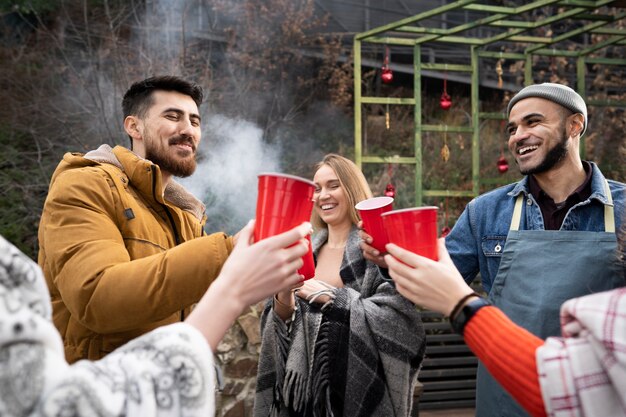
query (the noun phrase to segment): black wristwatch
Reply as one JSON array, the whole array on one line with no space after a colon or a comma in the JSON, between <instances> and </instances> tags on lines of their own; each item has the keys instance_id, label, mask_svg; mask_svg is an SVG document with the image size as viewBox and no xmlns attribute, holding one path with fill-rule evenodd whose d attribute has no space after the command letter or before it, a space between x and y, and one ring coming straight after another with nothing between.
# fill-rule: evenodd
<instances>
[{"instance_id":1,"label":"black wristwatch","mask_svg":"<svg viewBox=\"0 0 626 417\"><path fill-rule=\"evenodd\" d=\"M463 307L459 313L454 318L450 318L450 322L452 327L457 334L463 335L464 328L473 315L480 309L491 304L489 301L483 298L476 298Z\"/></svg>"}]
</instances>

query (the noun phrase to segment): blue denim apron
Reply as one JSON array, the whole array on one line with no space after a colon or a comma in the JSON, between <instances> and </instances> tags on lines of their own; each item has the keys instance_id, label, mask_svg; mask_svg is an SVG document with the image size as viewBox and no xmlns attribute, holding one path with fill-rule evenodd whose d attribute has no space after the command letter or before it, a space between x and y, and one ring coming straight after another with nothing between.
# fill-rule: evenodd
<instances>
[{"instance_id":1,"label":"blue denim apron","mask_svg":"<svg viewBox=\"0 0 626 417\"><path fill-rule=\"evenodd\" d=\"M517 198L510 228L504 248L498 272L489 295L489 300L503 311L513 321L543 339L561 335L559 314L561 304L568 299L624 286L623 273L617 259L614 214L610 190L606 182L609 204L604 207L605 232L540 230L519 230L524 197L521 193ZM529 416L480 363L478 367L476 417L492 417Z\"/></svg>"}]
</instances>

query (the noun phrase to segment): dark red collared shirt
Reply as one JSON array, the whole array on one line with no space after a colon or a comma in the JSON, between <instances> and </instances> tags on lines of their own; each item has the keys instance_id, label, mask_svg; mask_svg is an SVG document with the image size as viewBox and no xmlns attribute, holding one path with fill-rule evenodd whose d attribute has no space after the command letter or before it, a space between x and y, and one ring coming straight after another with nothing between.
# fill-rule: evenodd
<instances>
[{"instance_id":1,"label":"dark red collared shirt","mask_svg":"<svg viewBox=\"0 0 626 417\"><path fill-rule=\"evenodd\" d=\"M553 199L541 189L538 183L532 175L529 176L529 190L537 202L541 210L544 222L544 226L545 230L559 230L567 213L571 207L580 202L587 200L591 194L591 184L592 170L591 165L586 161L582 161L584 169L586 173L586 178L583 184L579 187L563 202L559 203L555 203Z\"/></svg>"}]
</instances>

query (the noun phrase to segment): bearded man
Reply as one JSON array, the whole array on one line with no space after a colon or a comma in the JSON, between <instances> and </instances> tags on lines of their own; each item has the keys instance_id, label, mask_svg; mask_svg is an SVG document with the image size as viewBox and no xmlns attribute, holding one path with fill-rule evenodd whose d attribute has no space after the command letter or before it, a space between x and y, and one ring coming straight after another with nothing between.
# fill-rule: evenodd
<instances>
[{"instance_id":1,"label":"bearded man","mask_svg":"<svg viewBox=\"0 0 626 417\"><path fill-rule=\"evenodd\" d=\"M466 207L445 241L450 257L468 284L480 273L481 282L490 302L500 308L517 324L539 337L560 336L559 308L566 300L626 285L621 264L616 254L617 240L615 231L621 229L626 208L626 184L606 179L595 163L581 160L579 153L580 140L588 125L587 109L584 99L571 88L553 82L526 86L510 100L507 110L508 147L524 177L518 182L504 186L473 199ZM478 369L476 415L483 417L511 417L528 415L504 390L481 364ZM456 326L461 328L481 306L470 302L455 319ZM380 254L364 242L362 246L367 258L384 267Z\"/></svg>"},{"instance_id":2,"label":"bearded man","mask_svg":"<svg viewBox=\"0 0 626 417\"><path fill-rule=\"evenodd\" d=\"M625 205L625 184L605 179L596 163L581 160L579 153L580 137L584 134L588 124L586 103L579 94L567 86L549 83L526 86L508 103L508 146L524 178L520 181L485 194L470 202L446 240L446 245L455 264L468 282L480 272L484 289L489 293L489 301L503 310L515 322L541 338L560 335L559 309L565 300L624 286L624 277L616 255L617 241L615 231L621 227ZM510 397L481 364L478 369L476 414L480 416L527 416L526 412Z\"/></svg>"},{"instance_id":3,"label":"bearded man","mask_svg":"<svg viewBox=\"0 0 626 417\"><path fill-rule=\"evenodd\" d=\"M202 87L173 76L147 78L132 85L123 98L124 128L131 141L131 149L104 145L85 154L66 153L53 175L39 226L39 264L43 270L51 296L54 323L63 337L66 358L70 363L82 359L96 360L129 341L157 327L183 320L193 304L197 303L219 272L234 245L234 238L221 233L205 235L205 205L171 178L190 176L196 169L196 151L201 140L201 118L198 110L203 98Z\"/></svg>"}]
</instances>

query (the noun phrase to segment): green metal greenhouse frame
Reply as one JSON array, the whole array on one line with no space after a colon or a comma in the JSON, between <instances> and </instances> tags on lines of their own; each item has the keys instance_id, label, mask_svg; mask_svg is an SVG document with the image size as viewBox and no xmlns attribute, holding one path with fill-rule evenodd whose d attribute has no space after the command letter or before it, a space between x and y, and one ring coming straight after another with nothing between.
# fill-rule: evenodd
<instances>
[{"instance_id":1,"label":"green metal greenhouse frame","mask_svg":"<svg viewBox=\"0 0 626 417\"><path fill-rule=\"evenodd\" d=\"M503 120L505 114L481 112L479 103L480 71L479 61L483 58L518 60L524 61L524 85L533 84L533 57L565 57L576 60L576 89L585 99L587 89L585 76L588 64L615 66L626 66L626 49L614 58L598 57L597 53L606 48L621 48L626 47L626 38L624 2L604 0L593 1L579 0L540 0L517 7L509 7L480 4L471 0L459 0L405 19L357 34L354 39L355 161L360 168L364 164L415 164L415 205L422 205L424 197L472 197L478 195L481 183L480 173L479 132L480 121L486 119ZM424 190L423 183L422 138L423 132L442 132L444 131L471 134L472 190ZM367 97L362 95L362 46L363 42L412 48L413 64L413 98ZM471 121L469 126L428 125L422 123L422 73L426 70L469 72L471 81ZM396 105L414 105L414 156L388 156L364 155L362 146L363 130L363 106L369 104ZM422 46L426 44L433 45L445 43L470 48L470 63L466 65L437 62L421 62ZM428 27L429 22L453 11L468 11L483 16L468 23L446 28ZM565 23L570 30L552 37L535 35L534 31L550 29L557 22ZM548 6L559 7L559 13L532 21L524 17L537 10ZM578 44L568 48L561 46L585 35L602 35L604 39L596 43ZM626 102L606 100L587 100L588 106L605 106L626 107ZM498 33L484 38L467 36L482 25ZM486 50L499 45L508 45L497 52ZM585 147L582 141L581 154L585 156Z\"/></svg>"}]
</instances>

